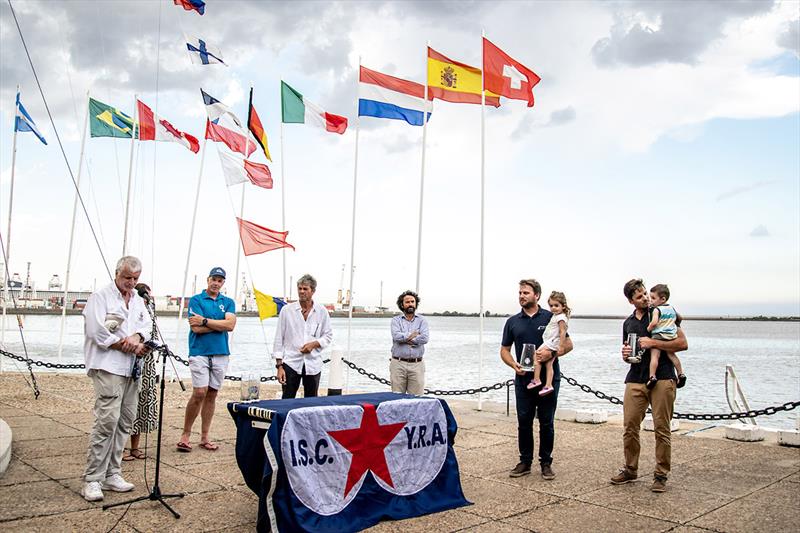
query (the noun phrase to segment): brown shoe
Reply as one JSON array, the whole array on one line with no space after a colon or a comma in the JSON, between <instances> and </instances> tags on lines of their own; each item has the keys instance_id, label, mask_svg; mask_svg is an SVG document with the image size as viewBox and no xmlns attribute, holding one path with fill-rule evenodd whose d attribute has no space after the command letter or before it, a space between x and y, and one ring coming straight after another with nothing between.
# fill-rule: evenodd
<instances>
[{"instance_id":1,"label":"brown shoe","mask_svg":"<svg viewBox=\"0 0 800 533\"><path fill-rule=\"evenodd\" d=\"M623 484L631 482L636 480L638 476L625 468L619 470L618 474L611 478L610 483L616 485Z\"/></svg>"},{"instance_id":2,"label":"brown shoe","mask_svg":"<svg viewBox=\"0 0 800 533\"><path fill-rule=\"evenodd\" d=\"M556 476L553 470L552 471L551 465L547 464L548 465L543 465L541 466L541 470L542 478L545 480L551 480L555 478Z\"/></svg>"},{"instance_id":3,"label":"brown shoe","mask_svg":"<svg viewBox=\"0 0 800 533\"><path fill-rule=\"evenodd\" d=\"M653 483L651 486L651 491L657 493L662 493L666 491L666 487L667 477L655 476Z\"/></svg>"},{"instance_id":4,"label":"brown shoe","mask_svg":"<svg viewBox=\"0 0 800 533\"><path fill-rule=\"evenodd\" d=\"M531 473L531 465L526 463L521 462L516 465L514 469L510 472L509 477L514 478L523 476Z\"/></svg>"}]
</instances>

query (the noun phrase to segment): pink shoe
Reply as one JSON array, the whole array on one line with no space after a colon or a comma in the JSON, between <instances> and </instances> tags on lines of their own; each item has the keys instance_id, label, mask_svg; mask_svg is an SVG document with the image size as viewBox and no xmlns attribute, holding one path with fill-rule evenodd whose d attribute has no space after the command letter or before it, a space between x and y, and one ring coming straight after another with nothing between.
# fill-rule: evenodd
<instances>
[{"instance_id":1,"label":"pink shoe","mask_svg":"<svg viewBox=\"0 0 800 533\"><path fill-rule=\"evenodd\" d=\"M539 391L539 396L545 396L553 392L555 388L551 387L546 387Z\"/></svg>"},{"instance_id":2,"label":"pink shoe","mask_svg":"<svg viewBox=\"0 0 800 533\"><path fill-rule=\"evenodd\" d=\"M536 388L542 385L542 384L541 380L535 379L533 379L527 386L528 389L531 390Z\"/></svg>"}]
</instances>

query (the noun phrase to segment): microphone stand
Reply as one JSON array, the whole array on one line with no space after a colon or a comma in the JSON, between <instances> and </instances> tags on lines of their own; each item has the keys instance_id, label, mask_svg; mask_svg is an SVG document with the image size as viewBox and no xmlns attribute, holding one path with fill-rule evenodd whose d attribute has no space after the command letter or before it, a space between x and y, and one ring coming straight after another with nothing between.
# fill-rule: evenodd
<instances>
[{"instance_id":1,"label":"microphone stand","mask_svg":"<svg viewBox=\"0 0 800 533\"><path fill-rule=\"evenodd\" d=\"M166 498L182 498L186 495L183 493L167 494L162 494L160 487L160 473L162 434L163 414L165 391L165 375L166 361L168 357L175 357L166 344L162 345L153 347L153 350L159 352L161 359L161 368L160 389L156 455L156 463L154 484L149 495L143 496L117 503L104 505L101 509L105 510L122 505L131 504L141 501L147 500L160 502L167 510L171 512L176 519L180 519L180 514L178 513L163 500ZM154 303L147 297L146 305L153 321L153 331L158 331Z\"/></svg>"}]
</instances>

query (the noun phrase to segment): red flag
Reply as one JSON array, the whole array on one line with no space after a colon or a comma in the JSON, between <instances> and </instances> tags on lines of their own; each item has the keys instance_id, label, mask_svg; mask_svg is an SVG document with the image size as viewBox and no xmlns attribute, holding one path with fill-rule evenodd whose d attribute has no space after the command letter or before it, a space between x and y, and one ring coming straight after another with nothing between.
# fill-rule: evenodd
<instances>
[{"instance_id":1,"label":"red flag","mask_svg":"<svg viewBox=\"0 0 800 533\"><path fill-rule=\"evenodd\" d=\"M287 247L295 250L294 246L285 241L289 231L280 232L275 231L237 217L240 230L240 236L244 252L246 256L258 254L281 248Z\"/></svg>"},{"instance_id":2,"label":"red flag","mask_svg":"<svg viewBox=\"0 0 800 533\"><path fill-rule=\"evenodd\" d=\"M244 160L244 168L251 183L257 186L267 189L273 189L273 180L269 169L267 165Z\"/></svg>"},{"instance_id":3,"label":"red flag","mask_svg":"<svg viewBox=\"0 0 800 533\"><path fill-rule=\"evenodd\" d=\"M205 138L224 143L232 150L248 156L254 152L256 148L256 143L250 141L243 135L207 120L207 125L205 134Z\"/></svg>"},{"instance_id":4,"label":"red flag","mask_svg":"<svg viewBox=\"0 0 800 533\"><path fill-rule=\"evenodd\" d=\"M170 141L180 143L196 154L199 150L199 142L194 136L178 130L170 123L157 115L146 105L141 101L137 99L137 104L139 119L139 139L143 141L151 140L156 141Z\"/></svg>"},{"instance_id":5,"label":"red flag","mask_svg":"<svg viewBox=\"0 0 800 533\"><path fill-rule=\"evenodd\" d=\"M508 98L527 101L530 108L534 105L533 87L540 82L540 77L531 70L512 58L484 37L483 44L484 89Z\"/></svg>"}]
</instances>

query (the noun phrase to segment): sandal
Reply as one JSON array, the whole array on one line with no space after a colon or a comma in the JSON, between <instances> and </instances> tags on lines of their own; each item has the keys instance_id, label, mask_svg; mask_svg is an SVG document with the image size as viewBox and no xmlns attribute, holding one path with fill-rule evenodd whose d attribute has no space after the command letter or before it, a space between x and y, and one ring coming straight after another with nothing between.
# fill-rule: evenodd
<instances>
[{"instance_id":1,"label":"sandal","mask_svg":"<svg viewBox=\"0 0 800 533\"><path fill-rule=\"evenodd\" d=\"M130 456L133 458L138 459L140 460L145 458L146 457L146 453L140 449L138 448L132 448L130 451Z\"/></svg>"},{"instance_id":2,"label":"sandal","mask_svg":"<svg viewBox=\"0 0 800 533\"><path fill-rule=\"evenodd\" d=\"M200 443L199 446L200 447L206 450L211 451L216 451L220 448L219 447L218 445L212 442L208 441L209 442Z\"/></svg>"},{"instance_id":3,"label":"sandal","mask_svg":"<svg viewBox=\"0 0 800 533\"><path fill-rule=\"evenodd\" d=\"M176 443L176 448L178 452L182 452L187 453L192 451L192 446L189 444L180 441Z\"/></svg>"},{"instance_id":4,"label":"sandal","mask_svg":"<svg viewBox=\"0 0 800 533\"><path fill-rule=\"evenodd\" d=\"M685 374L680 374L678 375L677 384L677 388L681 388L685 386L687 378L686 378Z\"/></svg>"},{"instance_id":5,"label":"sandal","mask_svg":"<svg viewBox=\"0 0 800 533\"><path fill-rule=\"evenodd\" d=\"M126 462L135 460L136 458L131 452L128 448L124 448L123 456L122 457L122 461L126 461Z\"/></svg>"},{"instance_id":6,"label":"sandal","mask_svg":"<svg viewBox=\"0 0 800 533\"><path fill-rule=\"evenodd\" d=\"M657 378L654 376L650 376L650 377L646 383L646 388L648 389L652 389L656 386L657 382Z\"/></svg>"}]
</instances>

